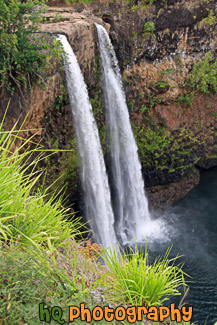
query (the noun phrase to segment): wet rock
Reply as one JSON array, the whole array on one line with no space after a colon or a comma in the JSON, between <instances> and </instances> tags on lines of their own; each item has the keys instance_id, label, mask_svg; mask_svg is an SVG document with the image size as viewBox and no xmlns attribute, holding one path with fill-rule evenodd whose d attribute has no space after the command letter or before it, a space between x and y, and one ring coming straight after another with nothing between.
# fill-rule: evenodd
<instances>
[{"instance_id":1,"label":"wet rock","mask_svg":"<svg viewBox=\"0 0 217 325\"><path fill-rule=\"evenodd\" d=\"M152 187L147 188L147 194L149 202L149 205L151 209L160 209L158 210L166 209L170 206L174 204L187 195L195 186L199 184L200 178L200 174L198 170L197 169L193 169L189 174L184 177L178 182L172 183L167 185L154 187L155 191L153 193L152 188Z\"/></svg>"}]
</instances>

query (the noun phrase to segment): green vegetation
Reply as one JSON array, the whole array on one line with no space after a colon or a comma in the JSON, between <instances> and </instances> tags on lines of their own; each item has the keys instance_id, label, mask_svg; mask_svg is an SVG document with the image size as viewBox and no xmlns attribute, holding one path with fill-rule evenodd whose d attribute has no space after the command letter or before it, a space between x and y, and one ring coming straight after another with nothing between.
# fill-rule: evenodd
<instances>
[{"instance_id":1,"label":"green vegetation","mask_svg":"<svg viewBox=\"0 0 217 325\"><path fill-rule=\"evenodd\" d=\"M64 318L68 316L68 305L74 305L79 306L84 300L89 309L98 304L94 295L108 292L109 288L113 287L114 298L120 293L120 279L125 285L125 290L130 295L123 295L114 306L124 303L132 304L139 303L149 306L162 304L169 296L179 294L177 289L180 284L185 285L183 273L180 266L173 265L175 260L169 261L168 256L169 250L162 260L158 259L153 265L149 265L147 251L143 254L138 252L137 248L129 254L122 253L119 263L116 255L108 250L104 250L89 241L85 241L81 244L75 242L75 238L80 232L80 224L78 220L68 221L68 209L63 208L61 199L53 194L51 199L48 198L49 188L45 190L35 190L35 186L43 171L36 171L37 164L42 160L40 147L33 150L26 149L33 139L25 140L22 136L23 132L14 129L9 132L4 132L1 124L0 133L0 182L1 186L0 205L0 232L1 236L0 259L0 294L1 298L0 315L0 321L5 324L25 323L32 324L40 324L38 313L38 304L42 303L49 309L56 305L64 309ZM110 270L98 262L99 256L107 260ZM134 281L138 291L133 295L131 276ZM109 304L115 299L109 298L100 305ZM147 276L147 286L144 286L144 276ZM125 274L129 281L122 281ZM118 278L117 274L122 272L122 277ZM155 287L155 295L150 293Z\"/></svg>"},{"instance_id":2,"label":"green vegetation","mask_svg":"<svg viewBox=\"0 0 217 325\"><path fill-rule=\"evenodd\" d=\"M68 305L79 306L83 301L90 308L99 304L129 305L158 306L174 295L179 295L178 286L186 286L181 265L175 266L176 259L168 260L169 250L162 259L157 259L153 265L149 265L147 249L143 254L136 249L128 254L121 252L119 261L115 252L103 250L85 239L82 243L75 242L75 238L81 237L80 219L74 218L71 208L65 209L61 192L52 192L52 185L45 189L46 180L41 180L45 171L37 167L45 160L48 168L57 166L51 155L45 158L41 148L30 149L33 139L25 140L25 134L14 129L9 132L4 132L1 124L0 131L0 277L0 295L1 299L0 312L0 324L41 324L38 315L38 304L43 303L50 309L57 304L64 309L64 318L68 319ZM61 50L56 41L47 36L41 37L39 26L43 18L39 16L46 10L45 1L33 0L0 0L0 85L13 92L16 86L20 88L24 86L31 88L33 78L40 85L44 84L48 69L54 62L53 56L60 60ZM189 151L167 133L159 129L155 130L143 127L135 127L140 154L145 165L156 161L157 170L166 168L171 173L176 167L185 170L184 159L189 155ZM76 182L80 163L78 153L75 149L75 138L73 138L66 156L59 158L64 184L74 188L78 186ZM106 149L104 117L99 89L97 93L92 97L91 101L98 126L104 153ZM154 98L147 94L149 104L140 106L139 112L150 119L150 108L156 104ZM143 37L151 37L155 31L154 22L150 21L144 25ZM66 97L63 91L56 100L55 113L58 118L61 114L61 108ZM51 147L58 150L60 141L55 135L51 141ZM73 3L86 4L93 2L92 0L68 0ZM98 261L99 256L105 260L111 270L109 270ZM157 0L144 0L140 2L145 5L153 5ZM155 86L165 89L166 83L161 79ZM104 297L109 290L113 294L107 296L107 300L102 302L102 293ZM178 139L189 138L189 133L182 133ZM137 38L136 32L132 30L132 41ZM172 148L172 159L167 153ZM136 10L137 6L132 6L131 11ZM56 122L52 114L51 123ZM178 160L182 165L177 165Z\"/></svg>"},{"instance_id":3,"label":"green vegetation","mask_svg":"<svg viewBox=\"0 0 217 325\"><path fill-rule=\"evenodd\" d=\"M189 92L191 93L183 94L178 96L177 101L178 104L182 104L186 107L192 107L193 103L193 101L192 103L195 94L193 93L195 92Z\"/></svg>"},{"instance_id":4,"label":"green vegetation","mask_svg":"<svg viewBox=\"0 0 217 325\"><path fill-rule=\"evenodd\" d=\"M68 211L62 207L62 201L59 197L59 193L54 193L47 199L49 188L42 191L38 189L36 193L34 188L43 171L36 171L37 164L41 159L40 155L33 159L33 155L41 148L37 148L31 151L26 151L25 147L30 144L30 140L26 141L21 137L19 131L4 132L0 130L0 193L0 224L2 224L3 232L0 227L0 233L8 240L15 242L27 243L30 239L37 243L42 243L47 242L47 238L50 236L55 243L59 243L63 240L69 238L72 232L76 232L79 225L78 221L73 223L67 220L69 217ZM16 146L16 142L23 140L22 146Z\"/></svg>"},{"instance_id":5,"label":"green vegetation","mask_svg":"<svg viewBox=\"0 0 217 325\"><path fill-rule=\"evenodd\" d=\"M148 23L147 21L144 25L143 30L143 37L146 38L152 36L155 31L155 26L154 22L150 21Z\"/></svg>"},{"instance_id":6,"label":"green vegetation","mask_svg":"<svg viewBox=\"0 0 217 325\"><path fill-rule=\"evenodd\" d=\"M142 2L145 4L149 5L153 5L153 3L157 0L143 0Z\"/></svg>"},{"instance_id":7,"label":"green vegetation","mask_svg":"<svg viewBox=\"0 0 217 325\"><path fill-rule=\"evenodd\" d=\"M216 110L212 113L212 117L214 117L214 119L217 115L217 110Z\"/></svg>"},{"instance_id":8,"label":"green vegetation","mask_svg":"<svg viewBox=\"0 0 217 325\"><path fill-rule=\"evenodd\" d=\"M162 80L159 80L159 81L155 83L155 87L156 86L163 89L167 87L169 85L167 83Z\"/></svg>"},{"instance_id":9,"label":"green vegetation","mask_svg":"<svg viewBox=\"0 0 217 325\"><path fill-rule=\"evenodd\" d=\"M61 181L61 185L70 188L68 187L75 189L77 186L78 182L78 178L80 166L80 159L76 143L76 138L74 137L71 142L70 147L71 149L67 150L65 154L60 158L59 163L60 163L62 176L60 180Z\"/></svg>"},{"instance_id":10,"label":"green vegetation","mask_svg":"<svg viewBox=\"0 0 217 325\"><path fill-rule=\"evenodd\" d=\"M146 106L143 104L142 105L139 109L139 113L147 113L147 115L150 115L150 108Z\"/></svg>"},{"instance_id":11,"label":"green vegetation","mask_svg":"<svg viewBox=\"0 0 217 325\"><path fill-rule=\"evenodd\" d=\"M105 267L96 262L96 255L93 255L93 249L87 242L85 248L71 240L63 242L65 248L51 245L44 249L34 243L23 246L15 246L10 243L10 247L5 247L0 249L0 273L1 277L0 286L1 303L0 310L0 322L4 324L43 324L39 319L39 303L43 303L50 311L53 306L60 306L63 310L63 318L68 324L68 306L79 306L84 300L90 309L97 304L90 292L105 271ZM50 324L57 324L55 321Z\"/></svg>"},{"instance_id":12,"label":"green vegetation","mask_svg":"<svg viewBox=\"0 0 217 325\"><path fill-rule=\"evenodd\" d=\"M199 24L205 24L209 26L213 26L216 22L216 17L213 12L213 10L211 10L207 9L208 13L209 13L208 16L200 21Z\"/></svg>"},{"instance_id":13,"label":"green vegetation","mask_svg":"<svg viewBox=\"0 0 217 325\"><path fill-rule=\"evenodd\" d=\"M0 177L1 185L0 208L0 239L1 243L0 254L0 294L1 298L0 317L0 322L6 324L13 324L22 322L30 324L40 324L38 317L38 302L44 302L47 307L59 305L65 309L67 315L68 305L77 305L85 299L91 304L93 299L88 288L94 286L96 281L101 275L102 265L95 266L93 248L87 242L84 248L74 241L75 236L81 235L80 230L81 224L78 218L69 221L69 209L64 208L60 196L53 194L48 196L49 189L35 191L35 186L43 171L36 171L37 164L42 158L40 154L41 148L37 148L33 150L25 149L33 140L24 140L21 135L23 132L14 130L5 132L0 129ZM99 272L96 276L96 266Z\"/></svg>"},{"instance_id":14,"label":"green vegetation","mask_svg":"<svg viewBox=\"0 0 217 325\"><path fill-rule=\"evenodd\" d=\"M158 72L159 74L164 75L168 75L176 71L176 69L174 68L170 68L172 69L161 70Z\"/></svg>"},{"instance_id":15,"label":"green vegetation","mask_svg":"<svg viewBox=\"0 0 217 325\"><path fill-rule=\"evenodd\" d=\"M22 322L29 324L40 324L38 316L38 305L42 302L49 307L56 306L60 306L65 309L71 300L73 290L69 287L65 291L58 280L47 275L47 269L36 261L36 258L33 253L28 254L28 251L13 247L13 249L0 251L0 270L1 275L0 290L1 297L0 316L0 322L4 324L19 324Z\"/></svg>"},{"instance_id":16,"label":"green vegetation","mask_svg":"<svg viewBox=\"0 0 217 325\"><path fill-rule=\"evenodd\" d=\"M161 1L157 0L141 0L141 4L142 3L146 5L150 5L150 6L158 2L162 4L166 4L167 2L167 0L159 0Z\"/></svg>"},{"instance_id":17,"label":"green vegetation","mask_svg":"<svg viewBox=\"0 0 217 325\"><path fill-rule=\"evenodd\" d=\"M57 41L39 34L39 26L42 19L41 14L46 10L45 1L33 0L22 1L20 0L9 1L5 0L0 0L0 19L1 23L0 28L0 85L5 87L13 93L16 84L19 88L23 85L31 88L31 78L35 79L39 84L43 84L46 76L46 70L51 61L53 55L60 59L61 55L61 51Z\"/></svg>"},{"instance_id":18,"label":"green vegetation","mask_svg":"<svg viewBox=\"0 0 217 325\"><path fill-rule=\"evenodd\" d=\"M214 60L212 55L211 52L207 52L204 59L194 64L191 74L188 81L189 86L206 94L213 92L217 93L217 59Z\"/></svg>"},{"instance_id":19,"label":"green vegetation","mask_svg":"<svg viewBox=\"0 0 217 325\"><path fill-rule=\"evenodd\" d=\"M178 133L174 134L170 133L167 129L158 127L149 117L148 125L147 127L146 123L138 125L133 125L134 134L137 142L139 154L142 164L146 168L151 168L157 171L163 170L165 174L169 173L178 172L183 176L187 171L193 167L197 159L195 155L194 151L197 146L201 141L198 136L195 136L193 130L185 129L180 130Z\"/></svg>"},{"instance_id":20,"label":"green vegetation","mask_svg":"<svg viewBox=\"0 0 217 325\"><path fill-rule=\"evenodd\" d=\"M119 253L119 259L116 252L107 250L102 256L102 257L112 273L114 278L112 285L108 292L109 300L118 302L121 299L126 304L138 306L158 306L169 299L171 296L180 295L178 289L180 286L187 287L184 278L184 273L181 265L175 267L175 262L177 258L169 260L168 257L171 249L168 249L165 255L162 259L158 258L151 266L149 263L148 258L147 245L145 252L139 251L136 245L134 250L131 248L128 254L123 251Z\"/></svg>"},{"instance_id":21,"label":"green vegetation","mask_svg":"<svg viewBox=\"0 0 217 325\"><path fill-rule=\"evenodd\" d=\"M59 86L60 86L60 93L55 102L54 107L52 104L45 112L46 127L49 132L43 136L46 138L46 147L56 150L56 154L47 156L40 163L40 167L46 168L46 176L44 184L48 186L53 182L52 189L63 188L64 186L64 195L67 199L68 195L76 193L79 182L80 157L77 149L75 133L73 129L68 132L67 126L70 121L64 117L67 113L69 118L71 117L71 111L69 107L67 88L66 89L63 83L63 79L61 78ZM38 180L42 183L42 178ZM57 129L56 125L60 125ZM61 129L61 137L59 132Z\"/></svg>"},{"instance_id":22,"label":"green vegetation","mask_svg":"<svg viewBox=\"0 0 217 325\"><path fill-rule=\"evenodd\" d=\"M88 4L93 2L96 0L66 0L66 2L76 3L83 4Z\"/></svg>"},{"instance_id":23,"label":"green vegetation","mask_svg":"<svg viewBox=\"0 0 217 325\"><path fill-rule=\"evenodd\" d=\"M179 105L182 104L186 107L192 107L193 103L193 99L195 95L196 90L204 94L210 94L217 93L217 59L214 59L211 52L207 52L204 59L194 64L191 72L185 83L188 88L190 87L190 91L178 96L176 100Z\"/></svg>"}]
</instances>

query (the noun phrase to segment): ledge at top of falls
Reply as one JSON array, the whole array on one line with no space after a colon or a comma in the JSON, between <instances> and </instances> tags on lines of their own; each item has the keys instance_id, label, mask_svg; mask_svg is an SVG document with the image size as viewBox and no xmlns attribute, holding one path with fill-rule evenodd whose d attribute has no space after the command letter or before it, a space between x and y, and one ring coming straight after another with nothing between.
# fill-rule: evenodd
<instances>
[{"instance_id":1,"label":"ledge at top of falls","mask_svg":"<svg viewBox=\"0 0 217 325\"><path fill-rule=\"evenodd\" d=\"M95 16L87 11L82 13L74 12L72 8L63 8L49 7L47 12L43 14L43 15L46 20L41 26L40 28L42 32L47 32L53 34L63 34L67 36L69 42L73 47L73 49L78 59L78 61L81 67L83 66L88 67L89 72L91 69L91 63L95 55L95 46L94 27L94 23L102 24L109 33L110 25L106 23L100 18Z\"/></svg>"}]
</instances>

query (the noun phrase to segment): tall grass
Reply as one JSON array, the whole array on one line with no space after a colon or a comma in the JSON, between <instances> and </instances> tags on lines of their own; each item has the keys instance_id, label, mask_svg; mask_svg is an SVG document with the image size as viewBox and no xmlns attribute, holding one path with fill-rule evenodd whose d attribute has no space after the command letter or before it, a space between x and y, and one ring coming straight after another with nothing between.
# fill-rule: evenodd
<instances>
[{"instance_id":1,"label":"tall grass","mask_svg":"<svg viewBox=\"0 0 217 325\"><path fill-rule=\"evenodd\" d=\"M3 298L3 305L2 314L3 320L9 317L15 321L22 318L21 312L17 310L17 314L12 312L11 306L21 299L20 291L23 285L26 291L35 293L38 289L42 290L35 301L40 299L40 294L46 301L48 293L36 276L31 282L31 271L34 275L36 270L41 270L40 274L45 280L48 275L50 286L58 284L63 288L58 291L60 301L62 294L69 303L71 297L77 300L80 294L82 298L87 294L88 300L92 300L91 290L95 291L99 285L104 285L108 293L107 302L122 303L142 306L158 306L171 297L179 294L179 286L186 286L182 266L175 266L176 259L168 260L170 249L162 259L157 259L153 265L149 265L147 248L142 254L137 247L128 254L124 252L119 252L119 257L114 250L103 250L101 254L96 250L104 260L111 272L110 281L107 277L107 272L93 260L89 262L87 257L82 255L84 248L67 239L79 233L80 223L78 219L69 222L68 210L62 206L62 200L57 193L48 196L49 188L45 190L36 190L36 185L43 172L38 169L38 164L42 158L41 148L29 149L32 139L26 140L21 137L21 133L14 128L10 131L4 133L2 123L0 129L0 239L5 244L9 244L7 249L0 248L0 263L2 267L0 274L7 286L7 290L0 284L0 294ZM11 292L10 282L11 276L15 277L13 269L14 264L22 280L22 268L19 262L21 258L26 266L24 283L17 281L17 298L12 302L7 291ZM26 305L26 319L30 320L32 312L36 313L29 303L31 297L25 300L26 294L24 291L23 300ZM18 243L25 244L25 248L20 245L17 251L18 259L7 259L7 255L14 252L16 257L16 248ZM7 265L10 261L10 273L7 275ZM62 244L66 245L62 250Z\"/></svg>"},{"instance_id":2,"label":"tall grass","mask_svg":"<svg viewBox=\"0 0 217 325\"><path fill-rule=\"evenodd\" d=\"M38 162L42 159L41 149L37 147L32 150L24 148L28 147L33 139L25 140L20 137L20 130L16 131L14 127L10 132L4 132L1 123L0 130L0 237L4 240L9 240L18 241L26 244L30 239L37 243L47 243L47 238L58 244L64 240L78 233L81 224L77 218L69 222L69 211L62 206L62 199L56 192L48 196L49 189L40 191L34 188L43 172L37 169ZM17 143L21 143L20 147Z\"/></svg>"},{"instance_id":3,"label":"tall grass","mask_svg":"<svg viewBox=\"0 0 217 325\"><path fill-rule=\"evenodd\" d=\"M43 158L43 151L38 147L29 150L32 139L26 140L22 138L20 130L15 130L16 126L10 132L4 132L1 124L0 129L0 279L0 295L2 302L0 309L0 323L9 324L39 324L38 303L43 302L48 308L58 305L64 307L67 315L68 305L79 304L85 300L91 303L93 299L90 292L94 279L103 272L103 268L97 265L83 254L82 246L71 240L80 233L81 221L77 218L70 222L69 218L73 216L62 205L62 199L58 192L51 194L50 188L43 190L37 189L37 182L44 172L38 168L38 164Z\"/></svg>"},{"instance_id":4,"label":"tall grass","mask_svg":"<svg viewBox=\"0 0 217 325\"><path fill-rule=\"evenodd\" d=\"M108 299L112 301L121 301L122 303L140 306L157 306L161 305L171 297L182 294L179 291L180 286L186 287L184 276L186 275L182 270L182 265L175 265L177 258L171 259L168 258L171 249L168 249L164 257L156 259L153 265L149 264L148 258L147 245L144 252L140 251L136 245L134 250L130 247L130 253L120 252L118 257L115 251L109 250L105 250L101 256L109 268L113 275L112 288L109 288Z\"/></svg>"}]
</instances>

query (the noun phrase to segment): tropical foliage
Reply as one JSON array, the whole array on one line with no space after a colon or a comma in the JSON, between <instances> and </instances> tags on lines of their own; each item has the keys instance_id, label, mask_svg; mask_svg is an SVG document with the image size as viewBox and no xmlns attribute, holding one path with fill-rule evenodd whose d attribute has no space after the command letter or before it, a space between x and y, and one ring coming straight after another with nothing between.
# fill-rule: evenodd
<instances>
[{"instance_id":1,"label":"tropical foliage","mask_svg":"<svg viewBox=\"0 0 217 325\"><path fill-rule=\"evenodd\" d=\"M28 242L30 239L37 243L47 242L47 237L51 238L55 242L59 242L70 237L73 232L77 233L79 226L79 221L66 221L69 217L68 210L63 208L61 198L58 193L54 193L47 198L48 190L35 190L35 186L43 171L36 170L37 164L42 157L39 153L40 149L38 147L32 150L25 149L30 143L32 139L24 140L19 132L14 129L9 132L4 132L0 127L0 229L1 239L9 240L14 242L18 241L24 243Z\"/></svg>"},{"instance_id":2,"label":"tropical foliage","mask_svg":"<svg viewBox=\"0 0 217 325\"><path fill-rule=\"evenodd\" d=\"M0 87L4 86L12 92L16 84L19 88L23 84L31 86L31 78L35 78L38 82L43 83L46 76L45 69L52 53L58 54L59 50L56 41L44 36L39 33L39 27L43 17L40 15L46 10L45 1L33 0L22 1L20 0L0 0L0 82Z\"/></svg>"},{"instance_id":3,"label":"tropical foliage","mask_svg":"<svg viewBox=\"0 0 217 325\"><path fill-rule=\"evenodd\" d=\"M200 91L203 93L207 94L211 92L213 92L217 93L217 59L214 59L212 54L210 53L212 52L207 52L204 59L198 62L194 65L188 82L191 87Z\"/></svg>"},{"instance_id":4,"label":"tropical foliage","mask_svg":"<svg viewBox=\"0 0 217 325\"><path fill-rule=\"evenodd\" d=\"M184 278L185 273L182 270L182 266L175 264L178 257L170 260L168 258L171 249L168 249L163 259L159 258L151 265L148 260L147 245L145 251L139 251L137 244L134 249L130 248L130 253L123 252L119 252L119 258L115 251L108 250L101 256L109 268L112 274L112 288L110 288L108 294L109 300L118 302L121 299L124 303L139 306L158 306L169 299L171 296L180 295L179 290L180 286L187 287Z\"/></svg>"},{"instance_id":5,"label":"tropical foliage","mask_svg":"<svg viewBox=\"0 0 217 325\"><path fill-rule=\"evenodd\" d=\"M36 155L41 149L26 149L32 140L23 140L21 132L14 129L9 132L3 130L1 124L0 139L0 231L1 236L0 261L0 294L2 301L0 308L0 320L7 324L22 322L32 324L40 324L38 316L38 304L43 303L49 308L55 305L61 306L65 311L63 315L67 315L68 305L78 305L85 300L90 309L97 304L95 298L104 295L106 299L103 304L112 304L153 305L158 306L168 299L173 295L180 295L178 289L181 284L185 287L184 273L181 265L175 265L176 259L168 260L169 249L163 259L157 259L153 265L149 264L147 250L142 253L135 246L135 251L131 250L129 254L121 252L118 257L115 252L108 250L102 250L95 244L85 240L82 245L75 242L74 238L79 232L79 220L67 221L68 215L67 210L62 207L61 199L54 195L51 199L46 198L48 190L35 191L35 185L42 172L36 170L37 164L43 157ZM110 269L98 262L98 256L104 260Z\"/></svg>"}]
</instances>

